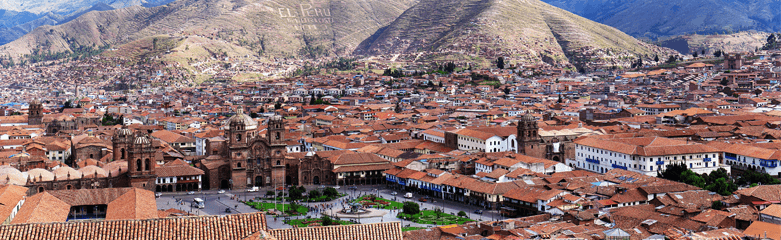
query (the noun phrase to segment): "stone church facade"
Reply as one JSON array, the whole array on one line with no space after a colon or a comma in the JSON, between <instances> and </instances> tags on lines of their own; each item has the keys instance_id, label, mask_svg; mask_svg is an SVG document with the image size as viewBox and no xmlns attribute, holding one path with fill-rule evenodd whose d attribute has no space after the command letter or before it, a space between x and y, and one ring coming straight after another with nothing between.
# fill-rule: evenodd
<instances>
[{"instance_id":1,"label":"stone church facade","mask_svg":"<svg viewBox=\"0 0 781 240\"><path fill-rule=\"evenodd\" d=\"M330 162L312 153L300 154L288 154L285 135L285 124L281 116L272 116L268 121L264 138L258 134L258 123L240 110L229 120L225 135L225 145L219 156L212 155L201 161L201 166L206 174L206 186L210 189L244 189L255 186L260 187L279 187L291 185L328 184L334 184L335 176L332 171L333 166Z\"/></svg>"}]
</instances>

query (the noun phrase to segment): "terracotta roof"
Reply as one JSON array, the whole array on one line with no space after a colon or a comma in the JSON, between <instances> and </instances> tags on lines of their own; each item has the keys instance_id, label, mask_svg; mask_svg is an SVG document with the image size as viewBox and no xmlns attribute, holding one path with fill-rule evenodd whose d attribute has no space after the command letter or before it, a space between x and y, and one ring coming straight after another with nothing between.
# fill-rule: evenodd
<instances>
[{"instance_id":1,"label":"terracotta roof","mask_svg":"<svg viewBox=\"0 0 781 240\"><path fill-rule=\"evenodd\" d=\"M380 223L364 224L316 227L297 228L275 229L268 232L273 236L280 240L402 240L401 222L389 222L387 223Z\"/></svg>"},{"instance_id":2,"label":"terracotta roof","mask_svg":"<svg viewBox=\"0 0 781 240\"><path fill-rule=\"evenodd\" d=\"M745 235L757 238L762 238L766 237L769 239L781 239L781 225L759 221L755 221L743 232Z\"/></svg>"},{"instance_id":3,"label":"terracotta roof","mask_svg":"<svg viewBox=\"0 0 781 240\"><path fill-rule=\"evenodd\" d=\"M177 159L177 160L167 163L162 166L157 166L155 170L157 177L166 177L187 176L191 176L204 175L204 171L200 169L191 166L181 160Z\"/></svg>"},{"instance_id":4,"label":"terracotta roof","mask_svg":"<svg viewBox=\"0 0 781 240\"><path fill-rule=\"evenodd\" d=\"M0 188L0 219L8 219L13 211L17 204L26 197L28 188L14 185L7 185Z\"/></svg>"},{"instance_id":5,"label":"terracotta roof","mask_svg":"<svg viewBox=\"0 0 781 240\"><path fill-rule=\"evenodd\" d=\"M106 217L107 220L134 219L146 219L157 218L156 202L155 197L153 192L137 188L133 188L127 192L108 204L107 208Z\"/></svg>"},{"instance_id":6,"label":"terracotta roof","mask_svg":"<svg viewBox=\"0 0 781 240\"><path fill-rule=\"evenodd\" d=\"M27 199L15 217L12 219L11 224L30 223L40 223L65 222L70 210L70 205L53 196L47 192L43 192L32 196ZM5 236L1 232L0 236ZM12 238L3 238L7 240Z\"/></svg>"},{"instance_id":7,"label":"terracotta roof","mask_svg":"<svg viewBox=\"0 0 781 240\"><path fill-rule=\"evenodd\" d=\"M760 212L762 214L771 216L779 218L780 216L781 218L781 205L775 204L769 206Z\"/></svg>"},{"instance_id":8,"label":"terracotta roof","mask_svg":"<svg viewBox=\"0 0 781 240\"><path fill-rule=\"evenodd\" d=\"M26 224L0 225L0 239L31 240L45 239L52 240L108 240L123 239L146 240L182 239L195 240L241 240L257 232L266 230L266 219L264 214L260 213L211 216L134 220L79 221L60 223Z\"/></svg>"}]
</instances>

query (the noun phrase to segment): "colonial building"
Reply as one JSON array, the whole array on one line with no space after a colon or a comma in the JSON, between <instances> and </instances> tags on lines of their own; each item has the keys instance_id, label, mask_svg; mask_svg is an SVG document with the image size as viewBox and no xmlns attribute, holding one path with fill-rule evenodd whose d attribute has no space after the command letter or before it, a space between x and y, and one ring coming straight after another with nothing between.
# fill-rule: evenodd
<instances>
[{"instance_id":1,"label":"colonial building","mask_svg":"<svg viewBox=\"0 0 781 240\"><path fill-rule=\"evenodd\" d=\"M287 151L285 123L281 116L275 115L268 120L264 138L259 135L258 123L240 110L228 120L228 127L225 135L226 143L223 150L216 155L212 155L201 161L202 168L206 175L205 180L208 188L213 189L221 188L242 189L253 186L278 186L312 184L335 184L335 177L333 173L333 163L313 153L289 154ZM206 151L210 154L215 151Z\"/></svg>"}]
</instances>

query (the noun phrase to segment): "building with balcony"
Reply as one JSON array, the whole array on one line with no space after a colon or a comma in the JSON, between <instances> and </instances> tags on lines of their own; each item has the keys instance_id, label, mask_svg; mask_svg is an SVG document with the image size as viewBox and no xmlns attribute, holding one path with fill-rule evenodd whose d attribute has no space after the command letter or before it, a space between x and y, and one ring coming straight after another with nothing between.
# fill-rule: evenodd
<instances>
[{"instance_id":1,"label":"building with balcony","mask_svg":"<svg viewBox=\"0 0 781 240\"><path fill-rule=\"evenodd\" d=\"M622 169L641 173L652 176L656 176L658 170L664 170L669 164L684 164L694 172L699 174L708 173L719 168L726 167L729 172L729 167L720 163L720 150L707 145L661 137L637 137L622 135L604 135L602 136L592 136L576 140L576 159L567 159L567 164L573 167L599 173L604 173L614 169Z\"/></svg>"}]
</instances>

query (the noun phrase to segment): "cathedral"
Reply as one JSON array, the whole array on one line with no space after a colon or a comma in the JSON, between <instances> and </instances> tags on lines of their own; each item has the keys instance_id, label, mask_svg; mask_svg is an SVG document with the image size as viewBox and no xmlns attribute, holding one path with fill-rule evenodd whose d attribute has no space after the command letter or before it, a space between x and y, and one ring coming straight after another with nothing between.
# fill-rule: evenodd
<instances>
[{"instance_id":1,"label":"cathedral","mask_svg":"<svg viewBox=\"0 0 781 240\"><path fill-rule=\"evenodd\" d=\"M550 136L541 134L536 119L530 114L525 114L517 124L517 151L522 154L533 157L554 160L554 161L563 162L568 158L574 158L575 151L574 150L575 145L572 141L574 137L570 136L556 136L555 134Z\"/></svg>"},{"instance_id":2,"label":"cathedral","mask_svg":"<svg viewBox=\"0 0 781 240\"><path fill-rule=\"evenodd\" d=\"M134 133L131 129L123 128L116 131L113 137L112 143L114 150L114 159L103 167L89 166L76 170L69 167L60 167L50 172L40 168L30 170L27 175L27 179L15 184L26 186L32 194L52 190L86 189L103 188L132 187L155 191L157 176L155 172L154 150L151 139L143 133ZM13 183L11 177L16 173L22 176L21 172L7 169L5 171L13 174L6 175L6 184Z\"/></svg>"},{"instance_id":3,"label":"cathedral","mask_svg":"<svg viewBox=\"0 0 781 240\"><path fill-rule=\"evenodd\" d=\"M285 122L280 115L276 115L269 118L264 136L259 134L258 123L239 109L236 114L229 119L225 134L225 143L217 155L212 155L201 161L201 166L206 174L206 187L213 189L242 189L255 186L259 187L313 184L334 184L336 177L332 171L333 165L330 161L321 158L314 153L298 154L291 154L287 153Z\"/></svg>"}]
</instances>

